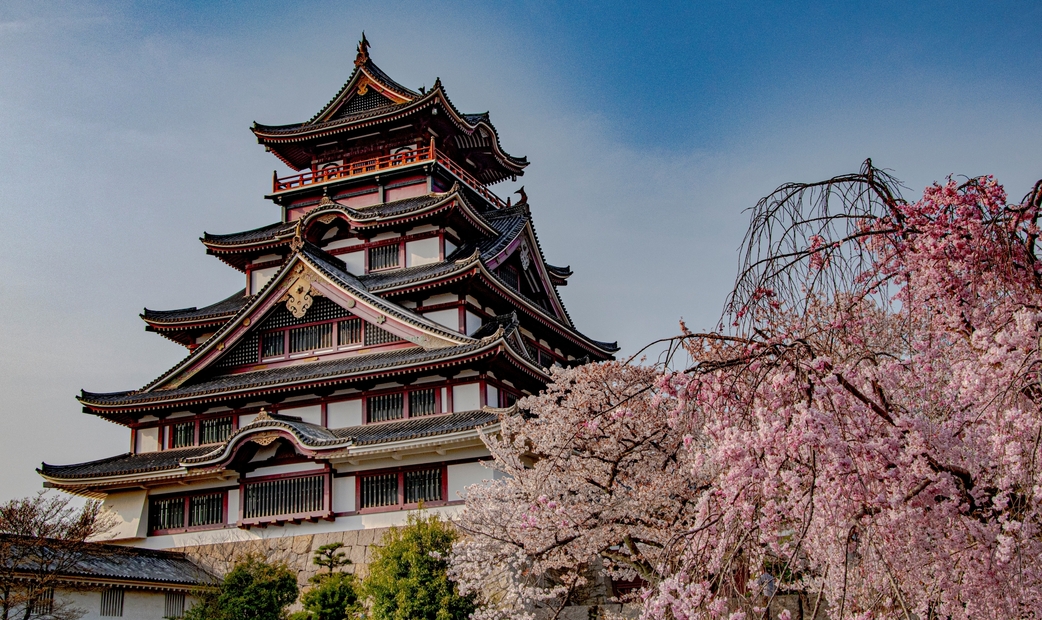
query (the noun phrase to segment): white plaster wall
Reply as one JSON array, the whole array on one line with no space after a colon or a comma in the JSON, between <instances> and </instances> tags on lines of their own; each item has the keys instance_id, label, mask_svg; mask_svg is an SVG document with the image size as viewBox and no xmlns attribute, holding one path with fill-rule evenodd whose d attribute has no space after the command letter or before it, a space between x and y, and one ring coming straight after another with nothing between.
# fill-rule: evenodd
<instances>
[{"instance_id":1,"label":"white plaster wall","mask_svg":"<svg viewBox=\"0 0 1042 620\"><path fill-rule=\"evenodd\" d=\"M406 267L416 266L438 262L439 260L440 240L436 237L433 237L424 239L406 242Z\"/></svg>"},{"instance_id":2,"label":"white plaster wall","mask_svg":"<svg viewBox=\"0 0 1042 620\"><path fill-rule=\"evenodd\" d=\"M130 590L124 590L123 618L127 620L163 620L165 611L165 593ZM101 600L101 591L87 591L83 592L56 592L56 597L71 604L85 612L80 620L110 620L112 616L101 616L100 612ZM186 610L191 604L186 601Z\"/></svg>"},{"instance_id":3,"label":"white plaster wall","mask_svg":"<svg viewBox=\"0 0 1042 620\"><path fill-rule=\"evenodd\" d=\"M363 408L361 399L353 399L350 400L327 403L327 427L335 429L361 425L363 422Z\"/></svg>"},{"instance_id":4,"label":"white plaster wall","mask_svg":"<svg viewBox=\"0 0 1042 620\"><path fill-rule=\"evenodd\" d=\"M354 275L364 275L365 271L365 260L364 251L356 251L338 255L338 256L345 264L345 270Z\"/></svg>"},{"instance_id":5,"label":"white plaster wall","mask_svg":"<svg viewBox=\"0 0 1042 620\"><path fill-rule=\"evenodd\" d=\"M108 494L103 502L103 510L114 518L115 527L106 535L106 539L115 540L145 537L147 532L146 513L147 501L147 492L142 490Z\"/></svg>"},{"instance_id":6,"label":"white plaster wall","mask_svg":"<svg viewBox=\"0 0 1042 620\"><path fill-rule=\"evenodd\" d=\"M459 314L457 308L450 308L426 313L423 314L424 317L453 331L459 331Z\"/></svg>"},{"instance_id":7,"label":"white plaster wall","mask_svg":"<svg viewBox=\"0 0 1042 620\"><path fill-rule=\"evenodd\" d=\"M257 418L259 414L244 414L239 416L239 427L241 428L253 422Z\"/></svg>"},{"instance_id":8,"label":"white plaster wall","mask_svg":"<svg viewBox=\"0 0 1042 620\"><path fill-rule=\"evenodd\" d=\"M278 271L279 267L267 267L269 268L259 269L251 272L249 287L249 294L256 294L275 274Z\"/></svg>"},{"instance_id":9,"label":"white plaster wall","mask_svg":"<svg viewBox=\"0 0 1042 620\"><path fill-rule=\"evenodd\" d=\"M261 467L251 472L245 474L245 478L252 478L293 473L300 473L320 471L324 469L324 464L313 462L304 462L287 465L268 467Z\"/></svg>"},{"instance_id":10,"label":"white plaster wall","mask_svg":"<svg viewBox=\"0 0 1042 620\"><path fill-rule=\"evenodd\" d=\"M479 463L465 463L463 464L449 465L447 469L448 479L448 500L451 501L466 498L466 487L493 479L493 472Z\"/></svg>"},{"instance_id":11,"label":"white plaster wall","mask_svg":"<svg viewBox=\"0 0 1042 620\"><path fill-rule=\"evenodd\" d=\"M493 407L499 407L499 397L498 388L492 385L488 385L487 388L486 402L488 406Z\"/></svg>"},{"instance_id":12,"label":"white plaster wall","mask_svg":"<svg viewBox=\"0 0 1042 620\"><path fill-rule=\"evenodd\" d=\"M334 241L327 244L323 247L326 251L360 245L365 242L361 239L357 238L348 238ZM335 229L330 231L330 232L334 232Z\"/></svg>"},{"instance_id":13,"label":"white plaster wall","mask_svg":"<svg viewBox=\"0 0 1042 620\"><path fill-rule=\"evenodd\" d=\"M444 253L447 258L450 254L457 249L457 246L447 239L444 240L445 248Z\"/></svg>"},{"instance_id":14,"label":"white plaster wall","mask_svg":"<svg viewBox=\"0 0 1042 620\"><path fill-rule=\"evenodd\" d=\"M307 522L296 524L288 524L274 528L255 528L249 529L229 528L160 536L153 536L135 543L136 547L155 549L168 549L234 542L246 542L251 540L270 539L390 526L404 525L409 511L396 511L339 517L332 521ZM437 513L447 518L452 518L462 509L462 505L431 507L425 509L431 513Z\"/></svg>"},{"instance_id":15,"label":"white plaster wall","mask_svg":"<svg viewBox=\"0 0 1042 620\"><path fill-rule=\"evenodd\" d=\"M466 333L470 335L474 334L482 325L482 319L475 314L466 310L465 315Z\"/></svg>"},{"instance_id":16,"label":"white plaster wall","mask_svg":"<svg viewBox=\"0 0 1042 620\"><path fill-rule=\"evenodd\" d=\"M154 428L137 429L136 434L136 452L139 453L153 452L158 451L159 447L160 429L156 427Z\"/></svg>"},{"instance_id":17,"label":"white plaster wall","mask_svg":"<svg viewBox=\"0 0 1042 620\"><path fill-rule=\"evenodd\" d=\"M445 303L451 303L459 301L458 295L445 293L433 296L422 301L422 306L430 306Z\"/></svg>"},{"instance_id":18,"label":"white plaster wall","mask_svg":"<svg viewBox=\"0 0 1042 620\"><path fill-rule=\"evenodd\" d=\"M479 409L481 405L480 400L480 384L476 383L462 384L453 386L453 411L459 412Z\"/></svg>"},{"instance_id":19,"label":"white plaster wall","mask_svg":"<svg viewBox=\"0 0 1042 620\"><path fill-rule=\"evenodd\" d=\"M317 425L321 425L322 420L321 405L312 405L303 407L292 407L280 408L277 413L290 416L300 417L304 422Z\"/></svg>"},{"instance_id":20,"label":"white plaster wall","mask_svg":"<svg viewBox=\"0 0 1042 620\"><path fill-rule=\"evenodd\" d=\"M239 505L240 491L237 487L236 489L229 489L227 496L227 510L226 521L230 524L235 524L239 517Z\"/></svg>"},{"instance_id":21,"label":"white plaster wall","mask_svg":"<svg viewBox=\"0 0 1042 620\"><path fill-rule=\"evenodd\" d=\"M355 497L356 481L354 476L348 476L333 479L332 499L334 512L347 512L355 510Z\"/></svg>"}]
</instances>

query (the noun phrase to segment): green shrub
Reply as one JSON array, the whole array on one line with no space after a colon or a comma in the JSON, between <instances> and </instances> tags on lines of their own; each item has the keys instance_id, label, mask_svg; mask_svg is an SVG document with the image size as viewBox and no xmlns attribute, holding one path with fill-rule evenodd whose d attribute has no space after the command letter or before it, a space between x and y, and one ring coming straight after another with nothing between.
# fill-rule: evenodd
<instances>
[{"instance_id":1,"label":"green shrub","mask_svg":"<svg viewBox=\"0 0 1042 620\"><path fill-rule=\"evenodd\" d=\"M198 603L186 612L184 620L283 620L286 616L286 608L297 599L298 591L296 576L285 564L268 563L260 556L251 554L246 556L236 564L220 583L200 595Z\"/></svg>"},{"instance_id":2,"label":"green shrub","mask_svg":"<svg viewBox=\"0 0 1042 620\"><path fill-rule=\"evenodd\" d=\"M362 593L371 606L369 617L373 620L462 620L468 617L475 607L472 598L460 596L454 584L447 577L448 556L457 537L455 529L436 514L424 515L409 514L407 526L390 529L373 553L373 557L362 585Z\"/></svg>"},{"instance_id":3,"label":"green shrub","mask_svg":"<svg viewBox=\"0 0 1042 620\"><path fill-rule=\"evenodd\" d=\"M303 611L292 614L289 620L344 620L357 617L361 610L358 598L358 583L354 575L333 570L352 563L338 550L343 546L341 542L320 546L316 552L313 561L316 565L327 568L329 572L316 574L309 580L312 585L301 597Z\"/></svg>"}]
</instances>

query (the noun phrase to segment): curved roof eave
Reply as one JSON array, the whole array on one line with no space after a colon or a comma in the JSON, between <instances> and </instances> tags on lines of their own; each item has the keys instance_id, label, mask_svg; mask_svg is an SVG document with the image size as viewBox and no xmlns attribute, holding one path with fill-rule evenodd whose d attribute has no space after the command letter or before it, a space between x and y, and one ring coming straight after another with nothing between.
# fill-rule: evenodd
<instances>
[{"instance_id":1,"label":"curved roof eave","mask_svg":"<svg viewBox=\"0 0 1042 620\"><path fill-rule=\"evenodd\" d=\"M527 158L512 156L503 150L498 132L492 124L483 117L476 123L471 123L463 113L459 112L448 98L439 80L429 93L403 105L365 118L336 120L310 125L268 126L255 123L251 129L261 143L267 145L286 144L324 137L336 133L369 127L375 124L394 121L423 110L440 102L456 126L470 136L484 126L494 138L492 147L498 161L514 174L523 174L523 169L529 165Z\"/></svg>"}]
</instances>

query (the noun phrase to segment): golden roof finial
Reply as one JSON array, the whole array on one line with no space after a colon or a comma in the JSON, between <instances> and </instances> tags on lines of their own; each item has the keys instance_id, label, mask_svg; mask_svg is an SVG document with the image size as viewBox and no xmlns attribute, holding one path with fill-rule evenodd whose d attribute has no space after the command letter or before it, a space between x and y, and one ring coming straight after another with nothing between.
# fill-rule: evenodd
<instances>
[{"instance_id":1,"label":"golden roof finial","mask_svg":"<svg viewBox=\"0 0 1042 620\"><path fill-rule=\"evenodd\" d=\"M370 45L366 38L364 31L363 30L362 37L357 48L357 55L354 63L356 67L362 66L364 64L369 60L368 50Z\"/></svg>"}]
</instances>

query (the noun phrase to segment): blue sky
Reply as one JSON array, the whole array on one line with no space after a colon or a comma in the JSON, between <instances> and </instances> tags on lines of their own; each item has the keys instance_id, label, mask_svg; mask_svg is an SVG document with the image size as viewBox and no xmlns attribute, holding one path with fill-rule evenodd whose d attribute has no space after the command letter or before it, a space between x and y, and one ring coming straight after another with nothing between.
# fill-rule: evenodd
<instances>
[{"instance_id":1,"label":"blue sky","mask_svg":"<svg viewBox=\"0 0 1042 620\"><path fill-rule=\"evenodd\" d=\"M785 180L816 180L856 169L866 157L894 171L915 196L926 184L949 175L995 173L1017 199L1042 175L1042 106L1039 102L1041 4L1025 2L959 3L866 2L802 4L761 2L615 3L494 2L432 3L376 2L7 2L0 4L0 225L7 235L0 247L0 328L5 348L0 360L0 499L29 493L40 486L33 469L41 460L62 464L125 452L128 432L81 413L73 397L81 388L100 391L138 388L177 361L185 350L144 330L138 312L211 303L242 287L240 275L204 253L197 237L269 224L278 212L261 198L278 163L252 140L250 122L289 123L306 119L327 101L349 75L359 33L366 30L375 62L399 81L415 88L441 77L454 103L465 111L490 111L507 151L533 160L523 180L494 187L504 197L524 183L548 260L572 266L576 274L561 293L577 325L595 339L618 339L626 352L675 331L681 317L695 328L712 328L736 269L746 209Z\"/></svg>"}]
</instances>

